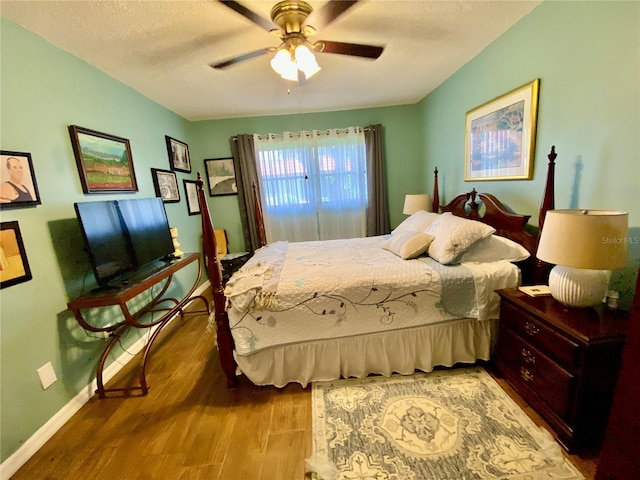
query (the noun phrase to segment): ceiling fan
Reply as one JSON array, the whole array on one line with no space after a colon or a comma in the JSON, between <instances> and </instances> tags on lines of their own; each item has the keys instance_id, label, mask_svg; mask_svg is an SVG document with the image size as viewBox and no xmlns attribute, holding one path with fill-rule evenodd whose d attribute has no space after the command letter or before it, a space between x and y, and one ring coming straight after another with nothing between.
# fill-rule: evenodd
<instances>
[{"instance_id":1,"label":"ceiling fan","mask_svg":"<svg viewBox=\"0 0 640 480\"><path fill-rule=\"evenodd\" d=\"M279 37L282 43L276 47L267 47L240 55L211 65L215 69L224 69L244 61L270 53L276 53L271 61L272 68L286 80L297 80L302 73L307 80L320 69L313 53L328 53L376 59L382 54L384 47L378 46L339 42L325 40L309 41L308 37L316 35L318 28L323 28L338 18L359 0L330 0L318 10L314 11L310 4L301 0L285 0L275 4L271 11L271 21L265 19L236 1L218 0L225 6L244 16L255 24Z\"/></svg>"}]
</instances>

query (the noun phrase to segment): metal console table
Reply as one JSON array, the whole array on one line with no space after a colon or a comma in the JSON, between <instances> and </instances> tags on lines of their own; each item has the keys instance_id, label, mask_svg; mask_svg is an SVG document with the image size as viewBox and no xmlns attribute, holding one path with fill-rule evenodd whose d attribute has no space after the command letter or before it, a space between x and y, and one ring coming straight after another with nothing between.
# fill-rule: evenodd
<instances>
[{"instance_id":1,"label":"metal console table","mask_svg":"<svg viewBox=\"0 0 640 480\"><path fill-rule=\"evenodd\" d=\"M95 291L70 301L67 306L74 314L77 321L83 329L93 332L106 332L109 336L109 340L98 362L96 379L99 398L105 398L108 392L126 392L139 390L145 396L149 388L146 381L146 365L151 347L163 329L177 313L182 317L185 313L209 313L209 301L202 295L191 297L197 287L202 273L200 258L201 253L190 253L171 261L167 265L138 281L133 281L120 288L104 291ZM139 375L140 386L105 389L103 381L103 370L108 355L124 333L131 328L151 328L156 326L144 349ZM181 300L163 296L170 286L174 273L194 262L197 262L197 277L188 293ZM124 320L102 327L91 325L82 314L83 310L119 305ZM143 308L132 314L126 303L164 280L164 284L158 293ZM205 310L185 312L186 306L197 299L204 303ZM144 323L140 321L144 316L155 312L164 312L160 317ZM161 306L167 302L174 305Z\"/></svg>"}]
</instances>

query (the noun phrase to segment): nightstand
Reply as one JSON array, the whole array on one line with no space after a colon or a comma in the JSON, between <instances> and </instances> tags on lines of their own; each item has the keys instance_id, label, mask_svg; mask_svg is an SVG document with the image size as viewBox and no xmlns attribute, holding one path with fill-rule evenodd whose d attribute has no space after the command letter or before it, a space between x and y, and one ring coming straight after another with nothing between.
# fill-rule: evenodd
<instances>
[{"instance_id":1,"label":"nightstand","mask_svg":"<svg viewBox=\"0 0 640 480\"><path fill-rule=\"evenodd\" d=\"M577 448L597 445L603 438L615 388L629 318L628 313L603 307L579 309L565 307L549 296L532 297L515 289L497 291L501 298L500 321L497 345L494 354L494 364L505 379L554 430L557 440L570 452Z\"/></svg>"}]
</instances>

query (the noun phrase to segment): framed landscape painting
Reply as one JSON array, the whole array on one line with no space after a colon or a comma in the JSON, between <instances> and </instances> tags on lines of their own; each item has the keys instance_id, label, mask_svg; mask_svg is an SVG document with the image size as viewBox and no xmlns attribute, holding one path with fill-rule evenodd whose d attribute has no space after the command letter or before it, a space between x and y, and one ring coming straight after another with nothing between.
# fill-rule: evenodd
<instances>
[{"instance_id":1,"label":"framed landscape painting","mask_svg":"<svg viewBox=\"0 0 640 480\"><path fill-rule=\"evenodd\" d=\"M218 158L214 159L205 159L205 166L209 187L210 196L234 195L238 193L233 158Z\"/></svg>"},{"instance_id":2,"label":"framed landscape painting","mask_svg":"<svg viewBox=\"0 0 640 480\"><path fill-rule=\"evenodd\" d=\"M155 168L151 168L155 191L157 197L161 197L165 203L174 203L180 201L180 195L175 172Z\"/></svg>"},{"instance_id":3,"label":"framed landscape painting","mask_svg":"<svg viewBox=\"0 0 640 480\"><path fill-rule=\"evenodd\" d=\"M30 153L23 152L3 151L0 152L0 208L5 209L26 207L41 204L34 170Z\"/></svg>"},{"instance_id":4,"label":"framed landscape painting","mask_svg":"<svg viewBox=\"0 0 640 480\"><path fill-rule=\"evenodd\" d=\"M84 193L134 192L138 191L129 141L128 139L123 138L72 125L70 125L69 131L82 186Z\"/></svg>"},{"instance_id":5,"label":"framed landscape painting","mask_svg":"<svg viewBox=\"0 0 640 480\"><path fill-rule=\"evenodd\" d=\"M0 288L7 287L33 279L31 273L29 266L18 223L16 220L9 222L2 222L0 225Z\"/></svg>"},{"instance_id":6,"label":"framed landscape painting","mask_svg":"<svg viewBox=\"0 0 640 480\"><path fill-rule=\"evenodd\" d=\"M538 106L539 78L467 112L466 117L465 162L465 181L492 180L531 180L533 173Z\"/></svg>"}]
</instances>

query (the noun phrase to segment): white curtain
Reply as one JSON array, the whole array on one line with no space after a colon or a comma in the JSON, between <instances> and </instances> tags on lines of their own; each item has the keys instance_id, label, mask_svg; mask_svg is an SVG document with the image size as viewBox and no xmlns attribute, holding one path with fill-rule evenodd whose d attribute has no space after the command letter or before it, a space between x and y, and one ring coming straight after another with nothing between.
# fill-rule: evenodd
<instances>
[{"instance_id":1,"label":"white curtain","mask_svg":"<svg viewBox=\"0 0 640 480\"><path fill-rule=\"evenodd\" d=\"M362 237L366 236L367 182L366 151L363 128L351 127L346 129L336 129L324 131L285 132L281 134L255 135L254 140L266 235L269 242L280 240L299 241Z\"/></svg>"}]
</instances>

